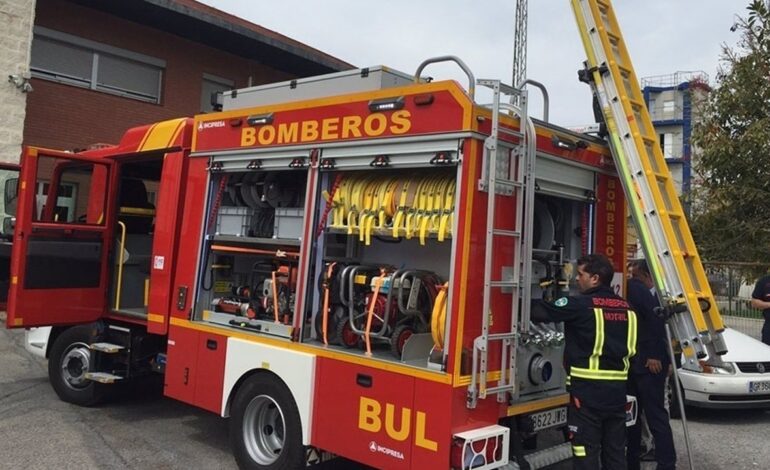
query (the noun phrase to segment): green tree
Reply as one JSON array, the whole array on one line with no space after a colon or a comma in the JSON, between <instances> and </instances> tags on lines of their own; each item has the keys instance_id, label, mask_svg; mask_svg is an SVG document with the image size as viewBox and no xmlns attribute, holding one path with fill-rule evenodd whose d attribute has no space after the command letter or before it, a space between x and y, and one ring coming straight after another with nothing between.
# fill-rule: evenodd
<instances>
[{"instance_id":1,"label":"green tree","mask_svg":"<svg viewBox=\"0 0 770 470\"><path fill-rule=\"evenodd\" d=\"M716 84L700 111L700 118L694 127L693 142L700 151L694 163L696 177L692 208L692 226L694 237L705 260L756 262L770 265L770 157L770 12L764 0L752 0L747 8L749 14L735 25L741 37L735 49L724 46Z\"/></svg>"}]
</instances>

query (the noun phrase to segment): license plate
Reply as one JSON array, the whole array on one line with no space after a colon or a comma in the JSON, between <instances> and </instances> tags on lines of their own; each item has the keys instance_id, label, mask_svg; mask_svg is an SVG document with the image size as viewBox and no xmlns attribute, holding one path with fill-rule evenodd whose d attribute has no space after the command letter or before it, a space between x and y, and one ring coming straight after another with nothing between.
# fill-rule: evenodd
<instances>
[{"instance_id":1,"label":"license plate","mask_svg":"<svg viewBox=\"0 0 770 470\"><path fill-rule=\"evenodd\" d=\"M567 420L567 407L561 407L538 413L536 413L529 416L532 421L533 427L533 431L537 431L561 425L566 424Z\"/></svg>"},{"instance_id":2,"label":"license plate","mask_svg":"<svg viewBox=\"0 0 770 470\"><path fill-rule=\"evenodd\" d=\"M756 382L752 380L749 384L749 393L764 392L770 392L770 381L760 381Z\"/></svg>"}]
</instances>

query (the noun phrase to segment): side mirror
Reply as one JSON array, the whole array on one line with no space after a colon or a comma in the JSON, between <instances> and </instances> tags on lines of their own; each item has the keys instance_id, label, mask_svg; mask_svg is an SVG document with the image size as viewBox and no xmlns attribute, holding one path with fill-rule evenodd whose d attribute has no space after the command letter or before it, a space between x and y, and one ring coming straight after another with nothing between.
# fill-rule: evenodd
<instances>
[{"instance_id":1,"label":"side mirror","mask_svg":"<svg viewBox=\"0 0 770 470\"><path fill-rule=\"evenodd\" d=\"M13 234L15 229L16 217L4 217L2 225L2 237L9 240L13 240Z\"/></svg>"},{"instance_id":2,"label":"side mirror","mask_svg":"<svg viewBox=\"0 0 770 470\"><path fill-rule=\"evenodd\" d=\"M18 177L10 178L5 180L4 189L4 199L5 213L12 216L16 214L16 210L18 195Z\"/></svg>"}]
</instances>

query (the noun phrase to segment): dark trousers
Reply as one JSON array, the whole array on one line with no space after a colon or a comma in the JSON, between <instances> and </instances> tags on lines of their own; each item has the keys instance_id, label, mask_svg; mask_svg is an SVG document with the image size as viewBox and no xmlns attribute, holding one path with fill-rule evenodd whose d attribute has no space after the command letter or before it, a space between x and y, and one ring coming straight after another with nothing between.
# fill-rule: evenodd
<instances>
[{"instance_id":1,"label":"dark trousers","mask_svg":"<svg viewBox=\"0 0 770 470\"><path fill-rule=\"evenodd\" d=\"M655 445L655 456L658 470L670 470L676 468L676 454L668 414L664 406L665 382L667 374L667 367L659 374L646 373L629 374L629 393L637 397L640 413L644 411ZM627 458L629 470L639 470L641 454L641 427L638 420L636 425L630 428L628 434L628 443Z\"/></svg>"},{"instance_id":2,"label":"dark trousers","mask_svg":"<svg viewBox=\"0 0 770 470\"><path fill-rule=\"evenodd\" d=\"M568 423L573 451L573 469L578 470L596 470L600 468L608 470L626 470L625 450L626 432L626 415L624 406L608 409L599 409L586 406L573 398L570 404L568 412Z\"/></svg>"},{"instance_id":3,"label":"dark trousers","mask_svg":"<svg viewBox=\"0 0 770 470\"><path fill-rule=\"evenodd\" d=\"M765 315L765 319L761 333L762 335L762 339L761 339L763 343L770 345L770 315L766 314Z\"/></svg>"}]
</instances>

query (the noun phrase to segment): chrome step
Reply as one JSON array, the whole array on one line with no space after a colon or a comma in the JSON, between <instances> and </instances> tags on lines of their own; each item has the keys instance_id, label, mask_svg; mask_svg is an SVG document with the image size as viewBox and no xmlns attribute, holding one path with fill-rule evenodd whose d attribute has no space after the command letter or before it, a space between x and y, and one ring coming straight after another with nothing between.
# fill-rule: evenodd
<instances>
[{"instance_id":1,"label":"chrome step","mask_svg":"<svg viewBox=\"0 0 770 470\"><path fill-rule=\"evenodd\" d=\"M111 384L115 382L123 379L123 377L108 373L104 372L86 372L85 375L85 379L105 384Z\"/></svg>"},{"instance_id":2,"label":"chrome step","mask_svg":"<svg viewBox=\"0 0 770 470\"><path fill-rule=\"evenodd\" d=\"M89 346L91 350L97 351L109 354L115 354L126 348L120 345L104 342L97 342L99 343L94 343Z\"/></svg>"}]
</instances>

